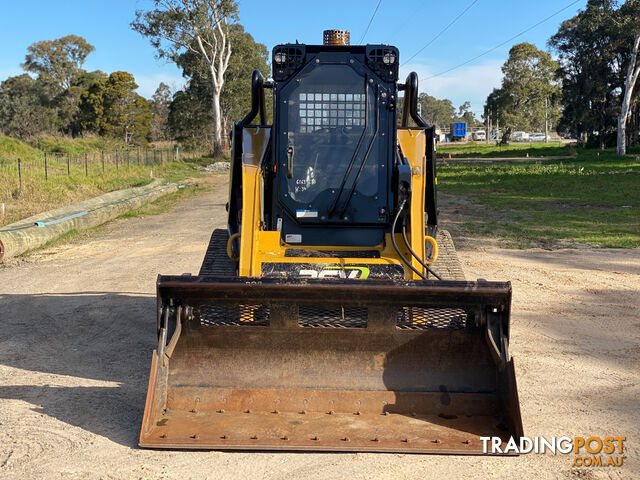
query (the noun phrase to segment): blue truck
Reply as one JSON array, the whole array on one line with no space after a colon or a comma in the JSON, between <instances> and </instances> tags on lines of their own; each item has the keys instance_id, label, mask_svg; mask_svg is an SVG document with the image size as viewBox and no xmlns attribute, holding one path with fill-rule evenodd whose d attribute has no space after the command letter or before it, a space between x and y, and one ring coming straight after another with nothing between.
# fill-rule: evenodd
<instances>
[{"instance_id":1,"label":"blue truck","mask_svg":"<svg viewBox=\"0 0 640 480\"><path fill-rule=\"evenodd\" d=\"M453 140L463 140L466 138L467 130L467 126L466 122L456 122L451 124L450 131L450 135Z\"/></svg>"}]
</instances>

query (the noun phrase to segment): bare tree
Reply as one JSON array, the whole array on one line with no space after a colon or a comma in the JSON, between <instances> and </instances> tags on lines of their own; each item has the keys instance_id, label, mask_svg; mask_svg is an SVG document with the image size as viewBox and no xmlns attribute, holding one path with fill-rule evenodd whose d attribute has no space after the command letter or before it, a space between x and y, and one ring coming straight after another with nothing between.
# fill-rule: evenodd
<instances>
[{"instance_id":1,"label":"bare tree","mask_svg":"<svg viewBox=\"0 0 640 480\"><path fill-rule=\"evenodd\" d=\"M213 120L213 153L219 155L222 151L222 114L220 104L220 97L231 55L231 44L228 26L237 19L237 5L235 0L154 0L155 9L146 12L136 11L136 19L131 25L134 30L151 39L151 44L158 50L158 55L176 61L180 54L188 50L202 57L208 66L211 76Z\"/></svg>"},{"instance_id":2,"label":"bare tree","mask_svg":"<svg viewBox=\"0 0 640 480\"><path fill-rule=\"evenodd\" d=\"M630 115L630 107L634 89L640 73L640 62L638 62L638 55L640 48L640 31L635 36L632 52L625 81L624 97L622 101L621 112L618 118L617 147L617 155L626 155L626 125Z\"/></svg>"}]
</instances>

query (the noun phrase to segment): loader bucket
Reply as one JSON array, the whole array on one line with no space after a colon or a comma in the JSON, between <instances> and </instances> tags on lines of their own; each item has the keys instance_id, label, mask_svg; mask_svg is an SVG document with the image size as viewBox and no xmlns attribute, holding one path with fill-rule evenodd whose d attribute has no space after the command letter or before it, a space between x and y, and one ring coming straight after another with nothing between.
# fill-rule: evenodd
<instances>
[{"instance_id":1,"label":"loader bucket","mask_svg":"<svg viewBox=\"0 0 640 480\"><path fill-rule=\"evenodd\" d=\"M158 308L159 348L154 352L140 441L141 447L200 449L352 451L483 454L481 437L500 437L505 442L523 435L513 365L508 353L509 315L511 292L510 283L442 281L391 281L321 280L188 276L158 278Z\"/></svg>"}]
</instances>

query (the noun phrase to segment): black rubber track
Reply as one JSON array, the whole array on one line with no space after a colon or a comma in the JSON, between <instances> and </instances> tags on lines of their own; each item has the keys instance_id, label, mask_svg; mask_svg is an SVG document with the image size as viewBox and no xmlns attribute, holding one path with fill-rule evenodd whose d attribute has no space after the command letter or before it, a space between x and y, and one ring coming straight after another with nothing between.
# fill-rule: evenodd
<instances>
[{"instance_id":1,"label":"black rubber track","mask_svg":"<svg viewBox=\"0 0 640 480\"><path fill-rule=\"evenodd\" d=\"M445 280L465 280L465 275L455 249L454 243L450 234L447 230L439 230L436 238L439 249L439 256L435 263L431 265L432 269Z\"/></svg>"},{"instance_id":2,"label":"black rubber track","mask_svg":"<svg viewBox=\"0 0 640 480\"><path fill-rule=\"evenodd\" d=\"M237 263L229 258L227 254L227 249L228 233L226 229L215 229L212 234L199 274L200 275L223 276L237 276Z\"/></svg>"}]
</instances>

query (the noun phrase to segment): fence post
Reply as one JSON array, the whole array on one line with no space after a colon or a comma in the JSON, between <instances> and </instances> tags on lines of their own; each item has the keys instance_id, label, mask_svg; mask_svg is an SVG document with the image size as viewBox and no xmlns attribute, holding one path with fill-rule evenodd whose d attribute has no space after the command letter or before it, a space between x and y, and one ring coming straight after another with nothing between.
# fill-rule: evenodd
<instances>
[{"instance_id":1,"label":"fence post","mask_svg":"<svg viewBox=\"0 0 640 480\"><path fill-rule=\"evenodd\" d=\"M140 165L140 147L138 147L137 150L137 163L139 167Z\"/></svg>"},{"instance_id":2,"label":"fence post","mask_svg":"<svg viewBox=\"0 0 640 480\"><path fill-rule=\"evenodd\" d=\"M45 180L48 180L48 176L47 161L47 152L44 152L44 160L45 176Z\"/></svg>"},{"instance_id":3,"label":"fence post","mask_svg":"<svg viewBox=\"0 0 640 480\"><path fill-rule=\"evenodd\" d=\"M67 153L67 173L69 177L70 175L70 155L71 154Z\"/></svg>"},{"instance_id":4,"label":"fence post","mask_svg":"<svg viewBox=\"0 0 640 480\"><path fill-rule=\"evenodd\" d=\"M22 186L21 169L21 160L22 159L18 158L18 168L19 186L19 190L21 190Z\"/></svg>"},{"instance_id":5,"label":"fence post","mask_svg":"<svg viewBox=\"0 0 640 480\"><path fill-rule=\"evenodd\" d=\"M175 160L176 162L179 161L179 148L176 144L175 151Z\"/></svg>"},{"instance_id":6,"label":"fence post","mask_svg":"<svg viewBox=\"0 0 640 480\"><path fill-rule=\"evenodd\" d=\"M127 163L127 169L131 168L130 167L130 153L127 149L126 155Z\"/></svg>"},{"instance_id":7,"label":"fence post","mask_svg":"<svg viewBox=\"0 0 640 480\"><path fill-rule=\"evenodd\" d=\"M118 161L118 153L116 150L115 155L115 160L116 168L118 171L119 166Z\"/></svg>"},{"instance_id":8,"label":"fence post","mask_svg":"<svg viewBox=\"0 0 640 480\"><path fill-rule=\"evenodd\" d=\"M84 155L85 171L85 175L87 178L88 174L88 165L87 158L87 154L85 151Z\"/></svg>"},{"instance_id":9,"label":"fence post","mask_svg":"<svg viewBox=\"0 0 640 480\"><path fill-rule=\"evenodd\" d=\"M102 149L101 151L101 155L102 171L102 172L104 176L105 168L104 156L104 152Z\"/></svg>"}]
</instances>

